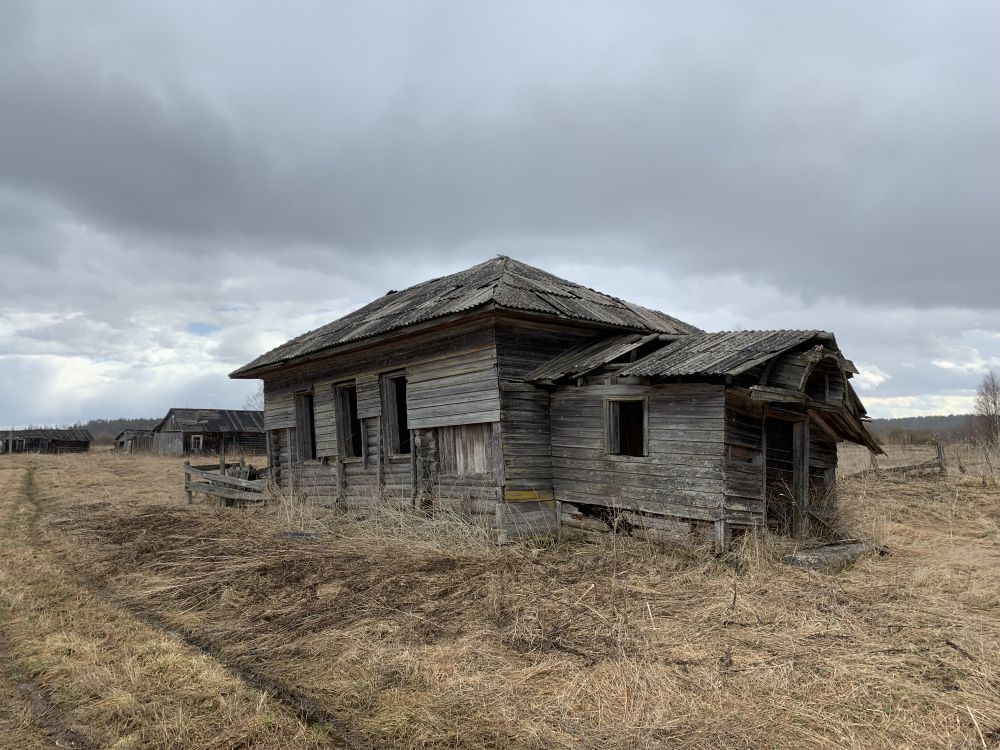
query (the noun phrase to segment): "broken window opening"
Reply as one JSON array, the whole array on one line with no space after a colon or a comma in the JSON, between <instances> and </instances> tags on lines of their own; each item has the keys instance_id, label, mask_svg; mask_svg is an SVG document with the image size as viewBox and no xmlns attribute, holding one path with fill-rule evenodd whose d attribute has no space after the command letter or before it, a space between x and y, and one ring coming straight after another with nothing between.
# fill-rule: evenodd
<instances>
[{"instance_id":1,"label":"broken window opening","mask_svg":"<svg viewBox=\"0 0 1000 750\"><path fill-rule=\"evenodd\" d=\"M314 408L314 397L312 392L295 394L296 439L300 460L312 460L317 458L316 445L316 432Z\"/></svg>"},{"instance_id":2,"label":"broken window opening","mask_svg":"<svg viewBox=\"0 0 1000 750\"><path fill-rule=\"evenodd\" d=\"M385 378L385 399L384 410L391 452L398 455L407 455L411 453L410 440L410 435L407 418L407 382L404 375L393 375Z\"/></svg>"},{"instance_id":3,"label":"broken window opening","mask_svg":"<svg viewBox=\"0 0 1000 750\"><path fill-rule=\"evenodd\" d=\"M357 390L355 385L351 384L339 387L340 415L343 455L349 458L359 458L363 456L363 436L361 423L358 413Z\"/></svg>"},{"instance_id":4,"label":"broken window opening","mask_svg":"<svg viewBox=\"0 0 1000 750\"><path fill-rule=\"evenodd\" d=\"M646 455L646 432L645 399L640 400L622 400L608 401L608 440L609 452L614 455L641 457Z\"/></svg>"}]
</instances>

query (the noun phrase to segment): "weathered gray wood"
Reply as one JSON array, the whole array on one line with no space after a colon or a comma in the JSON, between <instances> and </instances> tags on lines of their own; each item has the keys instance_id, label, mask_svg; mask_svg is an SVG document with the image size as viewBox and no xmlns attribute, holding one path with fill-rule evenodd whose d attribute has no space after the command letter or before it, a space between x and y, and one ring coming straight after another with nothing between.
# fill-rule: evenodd
<instances>
[{"instance_id":1,"label":"weathered gray wood","mask_svg":"<svg viewBox=\"0 0 1000 750\"><path fill-rule=\"evenodd\" d=\"M265 480L249 480L232 477L222 474L214 473L197 469L191 466L186 461L184 472L187 477L207 480L215 484L223 485L252 490L263 491L266 486Z\"/></svg>"},{"instance_id":2,"label":"weathered gray wood","mask_svg":"<svg viewBox=\"0 0 1000 750\"><path fill-rule=\"evenodd\" d=\"M809 534L809 511L810 507L809 486L809 424L807 420L797 421L793 426L794 501L793 508L793 532L797 537L804 538Z\"/></svg>"}]
</instances>

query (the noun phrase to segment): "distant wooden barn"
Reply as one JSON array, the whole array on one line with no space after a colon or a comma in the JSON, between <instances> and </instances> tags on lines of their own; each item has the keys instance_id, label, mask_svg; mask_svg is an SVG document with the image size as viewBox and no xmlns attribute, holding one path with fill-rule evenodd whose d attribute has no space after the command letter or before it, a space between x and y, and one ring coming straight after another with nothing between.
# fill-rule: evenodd
<instances>
[{"instance_id":1,"label":"distant wooden barn","mask_svg":"<svg viewBox=\"0 0 1000 750\"><path fill-rule=\"evenodd\" d=\"M230 377L263 379L269 456L273 476L286 487L330 502L362 503L377 495L394 494L417 504L451 507L505 535L565 525L602 525L668 537L692 533L712 537L720 550L727 547L733 533L765 525L781 532L808 533L811 520L823 520L833 503L838 441L848 440L879 450L864 425L865 409L848 381L857 370L842 354L833 335L819 330L704 332L671 316L617 299L501 256L465 271L384 296L359 310L276 348L233 373Z\"/></svg>"},{"instance_id":2,"label":"distant wooden barn","mask_svg":"<svg viewBox=\"0 0 1000 750\"><path fill-rule=\"evenodd\" d=\"M224 453L231 455L246 454L262 454L265 449L264 419L262 411L205 409L174 408L152 429L152 452L161 455L217 454Z\"/></svg>"},{"instance_id":3,"label":"distant wooden barn","mask_svg":"<svg viewBox=\"0 0 1000 750\"><path fill-rule=\"evenodd\" d=\"M0 453L41 453L52 454L88 452L93 439L88 430L76 428L62 429L32 429L10 431L0 434Z\"/></svg>"},{"instance_id":4,"label":"distant wooden barn","mask_svg":"<svg viewBox=\"0 0 1000 750\"><path fill-rule=\"evenodd\" d=\"M115 450L121 453L135 454L138 453L148 453L152 451L153 437L153 430L133 429L127 429L118 434L114 439Z\"/></svg>"}]
</instances>

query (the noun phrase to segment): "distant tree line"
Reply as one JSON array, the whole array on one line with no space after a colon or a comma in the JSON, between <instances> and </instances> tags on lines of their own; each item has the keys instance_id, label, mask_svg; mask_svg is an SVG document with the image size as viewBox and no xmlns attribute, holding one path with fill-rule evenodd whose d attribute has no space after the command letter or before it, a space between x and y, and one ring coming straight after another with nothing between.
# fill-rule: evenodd
<instances>
[{"instance_id":1,"label":"distant tree line","mask_svg":"<svg viewBox=\"0 0 1000 750\"><path fill-rule=\"evenodd\" d=\"M991 369L984 376L977 390L977 395L973 414L882 419L873 419L869 426L871 431L881 443L901 445L912 444L928 444L939 440L951 442L956 441L972 442L989 445L1000 445L1000 372Z\"/></svg>"}]
</instances>

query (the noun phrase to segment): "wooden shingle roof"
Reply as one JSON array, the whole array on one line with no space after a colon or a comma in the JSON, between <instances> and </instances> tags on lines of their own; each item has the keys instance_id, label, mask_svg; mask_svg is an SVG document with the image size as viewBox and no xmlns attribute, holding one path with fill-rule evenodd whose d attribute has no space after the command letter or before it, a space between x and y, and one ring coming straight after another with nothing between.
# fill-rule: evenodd
<instances>
[{"instance_id":1,"label":"wooden shingle roof","mask_svg":"<svg viewBox=\"0 0 1000 750\"><path fill-rule=\"evenodd\" d=\"M379 335L438 318L475 309L491 304L499 309L537 313L572 321L591 322L632 331L680 335L701 332L697 328L663 313L621 300L560 278L534 267L504 256L497 257L461 272L422 283L399 292L391 292L356 311L318 329L306 333L268 352L232 373L230 377L252 377L255 371L348 343Z\"/></svg>"}]
</instances>

